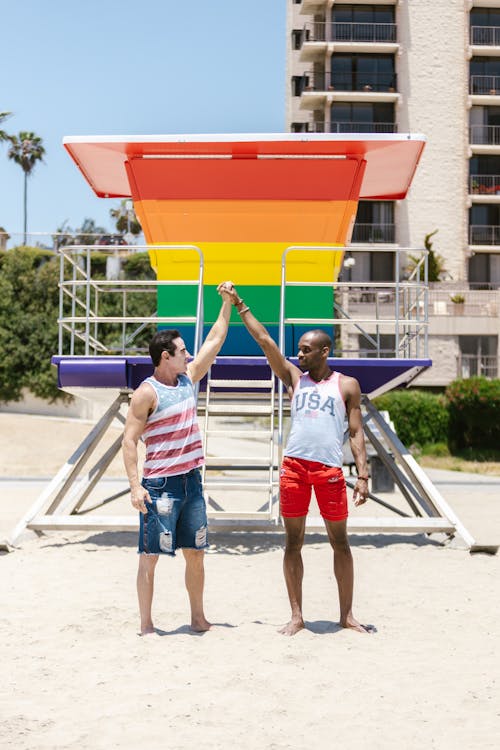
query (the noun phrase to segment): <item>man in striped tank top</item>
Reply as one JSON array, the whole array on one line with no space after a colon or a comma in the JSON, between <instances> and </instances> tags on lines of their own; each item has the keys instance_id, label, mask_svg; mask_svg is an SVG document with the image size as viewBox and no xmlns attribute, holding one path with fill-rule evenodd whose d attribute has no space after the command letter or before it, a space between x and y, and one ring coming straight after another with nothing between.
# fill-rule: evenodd
<instances>
[{"instance_id":1,"label":"man in striped tank top","mask_svg":"<svg viewBox=\"0 0 500 750\"><path fill-rule=\"evenodd\" d=\"M368 496L368 470L361 411L361 394L358 380L330 370L327 360L332 346L331 338L323 331L318 329L307 332L300 338L298 350L299 369L286 360L266 329L255 317L233 287L231 291L232 300L247 329L263 350L274 373L284 383L291 401L291 428L280 472L280 510L285 524L286 540L283 568L291 609L291 620L279 631L286 635L293 635L303 628L302 597L303 564L301 551L303 545L307 516L313 487L333 551L334 571L338 586L341 626L365 633L370 632L370 626L364 626L355 619L352 612L353 586L354 577L352 556L347 535L347 520L348 512L346 486L342 470L343 460L342 451L345 419L349 429L350 443L358 474L353 496L355 506L365 503Z\"/></svg>"},{"instance_id":2,"label":"man in striped tank top","mask_svg":"<svg viewBox=\"0 0 500 750\"><path fill-rule=\"evenodd\" d=\"M176 549L183 549L186 567L185 580L191 606L191 629L200 632L210 629L210 624L205 617L203 603L204 577L204 551L207 546L207 517L199 467L204 463L201 437L197 422L197 408L193 385L205 375L225 341L231 312L230 283L224 282L217 288L223 299L219 315L195 358L191 361L184 342L177 330L161 330L154 335L149 347L154 369L153 376L145 379L132 395L123 437L123 458L130 485L132 506L140 512L139 559L137 586L141 623L141 635L153 633L152 606L155 568L160 554L174 556ZM142 435L145 443L146 453L141 483L138 470L138 442Z\"/></svg>"}]
</instances>

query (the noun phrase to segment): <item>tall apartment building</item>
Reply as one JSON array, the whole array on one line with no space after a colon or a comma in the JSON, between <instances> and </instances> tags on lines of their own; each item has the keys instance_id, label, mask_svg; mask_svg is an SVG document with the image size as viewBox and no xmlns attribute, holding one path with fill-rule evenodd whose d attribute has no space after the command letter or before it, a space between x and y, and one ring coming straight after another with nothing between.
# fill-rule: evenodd
<instances>
[{"instance_id":1,"label":"tall apartment building","mask_svg":"<svg viewBox=\"0 0 500 750\"><path fill-rule=\"evenodd\" d=\"M292 132L326 132L423 133L428 142L406 201L360 201L352 242L357 263L348 272L354 281L387 281L394 278L394 249L423 246L425 236L433 232L433 250L444 259L444 281L430 290L430 355L436 365L417 384L444 385L457 376L480 373L497 377L500 323L500 0L302 0L287 0L287 129ZM362 250L379 246L384 251L374 254ZM465 297L465 307L450 300Z\"/></svg>"}]
</instances>

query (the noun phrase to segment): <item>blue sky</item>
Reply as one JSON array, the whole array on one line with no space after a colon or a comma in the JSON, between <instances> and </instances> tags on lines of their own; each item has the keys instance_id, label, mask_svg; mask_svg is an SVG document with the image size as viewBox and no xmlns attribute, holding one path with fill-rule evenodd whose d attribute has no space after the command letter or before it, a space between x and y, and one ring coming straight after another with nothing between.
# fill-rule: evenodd
<instances>
[{"instance_id":1,"label":"blue sky","mask_svg":"<svg viewBox=\"0 0 500 750\"><path fill-rule=\"evenodd\" d=\"M11 134L27 129L42 137L46 150L45 163L38 164L28 184L28 231L53 231L66 220L73 227L78 227L87 216L106 228L112 228L109 210L119 202L96 198L61 145L65 135L94 135L259 132L283 132L285 115L285 0L252 0L248 2L225 0L120 0L88 0L84 2L26 0L22 3L2 4L2 63L0 67L0 111L11 111L14 115L1 126ZM7 159L7 145L0 143L0 223L10 234L22 232L22 204L23 174L20 167Z\"/></svg>"}]
</instances>

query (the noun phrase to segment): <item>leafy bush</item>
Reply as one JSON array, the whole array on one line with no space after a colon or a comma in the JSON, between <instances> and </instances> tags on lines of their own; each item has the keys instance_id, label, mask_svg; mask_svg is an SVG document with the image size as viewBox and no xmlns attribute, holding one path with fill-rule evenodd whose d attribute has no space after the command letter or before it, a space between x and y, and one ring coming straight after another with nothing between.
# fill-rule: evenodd
<instances>
[{"instance_id":1,"label":"leafy bush","mask_svg":"<svg viewBox=\"0 0 500 750\"><path fill-rule=\"evenodd\" d=\"M23 389L27 388L35 395L50 401L71 398L57 388L57 374L51 363L51 356L58 351L59 275L59 256L48 250L26 247L20 247L0 252L0 402L21 400ZM148 253L137 253L123 262L123 277L136 279L145 278L154 279L155 275L149 264ZM127 314L139 317L151 316L157 309L156 293L148 294L128 294ZM103 292L99 299L99 311L104 315L122 315L122 296L111 292ZM109 324L101 327L100 334L109 348L121 345L121 324ZM106 253L92 253L92 275L96 278L104 278L106 270ZM151 336L151 327L141 332L134 340L136 346L146 346ZM78 340L75 345L75 354L82 354L84 350L83 343ZM85 290L81 289L82 302L85 297Z\"/></svg>"},{"instance_id":2,"label":"leafy bush","mask_svg":"<svg viewBox=\"0 0 500 750\"><path fill-rule=\"evenodd\" d=\"M396 432L403 443L408 446L413 445L423 446L427 444L439 442L446 442L448 435L448 415L447 402L443 396L416 390L400 390L388 393L374 399L374 404L378 410L387 410L394 424Z\"/></svg>"},{"instance_id":3,"label":"leafy bush","mask_svg":"<svg viewBox=\"0 0 500 750\"><path fill-rule=\"evenodd\" d=\"M28 388L34 395L51 400L64 396L57 388L56 374L50 363L50 356L57 351L58 341L57 319L59 294L58 289L59 265L53 252L20 246L3 254L0 266L0 381L0 401L17 400L21 398L23 388Z\"/></svg>"},{"instance_id":4,"label":"leafy bush","mask_svg":"<svg viewBox=\"0 0 500 750\"><path fill-rule=\"evenodd\" d=\"M476 376L466 379L458 379L451 383L446 390L449 413L449 444L452 452L475 449L490 451L498 450L500 446L500 379L489 380L480 376Z\"/></svg>"}]
</instances>

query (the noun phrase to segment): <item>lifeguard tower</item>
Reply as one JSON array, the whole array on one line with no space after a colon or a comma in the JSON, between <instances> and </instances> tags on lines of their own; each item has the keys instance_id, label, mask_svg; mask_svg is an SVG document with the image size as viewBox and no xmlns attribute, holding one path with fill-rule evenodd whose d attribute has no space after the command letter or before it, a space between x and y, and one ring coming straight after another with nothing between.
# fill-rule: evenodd
<instances>
[{"instance_id":1,"label":"lifeguard tower","mask_svg":"<svg viewBox=\"0 0 500 750\"><path fill-rule=\"evenodd\" d=\"M156 280L92 279L91 258L94 248L72 247L61 249L60 345L54 360L61 388L76 395L105 402L106 412L12 533L13 544L24 529L76 529L125 530L137 527L137 518L85 513L85 502L122 444L119 438L86 474L84 467L114 418L122 420L131 392L153 371L149 357L137 350L141 334L148 325L150 336L156 326L177 327L195 354L220 305L216 285L229 278L278 342L282 352L293 360L301 333L315 326L328 329L337 343L330 367L359 379L364 396L366 433L378 459L400 490L404 507L385 502L372 491L371 499L386 512L385 516L349 518L350 531L459 534L470 547L474 541L371 402L372 397L413 380L419 372L431 365L427 352L427 259L424 251L411 277L402 280L401 251L397 251L394 283L351 284L342 274L345 246L349 244L359 199L405 199L426 140L415 135L248 134L122 137L66 137L63 144L98 197L131 198L142 226ZM285 433L288 407L263 355L235 314L224 348L201 387L199 410L203 428L207 461L203 476L211 526L218 528L259 530L280 528L277 473ZM149 316L131 314L127 303L136 292L156 294L156 306ZM111 293L123 296L121 315L105 314L99 301ZM364 336L372 349L370 357L350 346L349 330ZM387 330L395 336L392 351L384 352L380 343ZM117 334L112 344L101 335L104 327L116 326ZM320 519L310 518L308 529L323 528Z\"/></svg>"}]
</instances>

